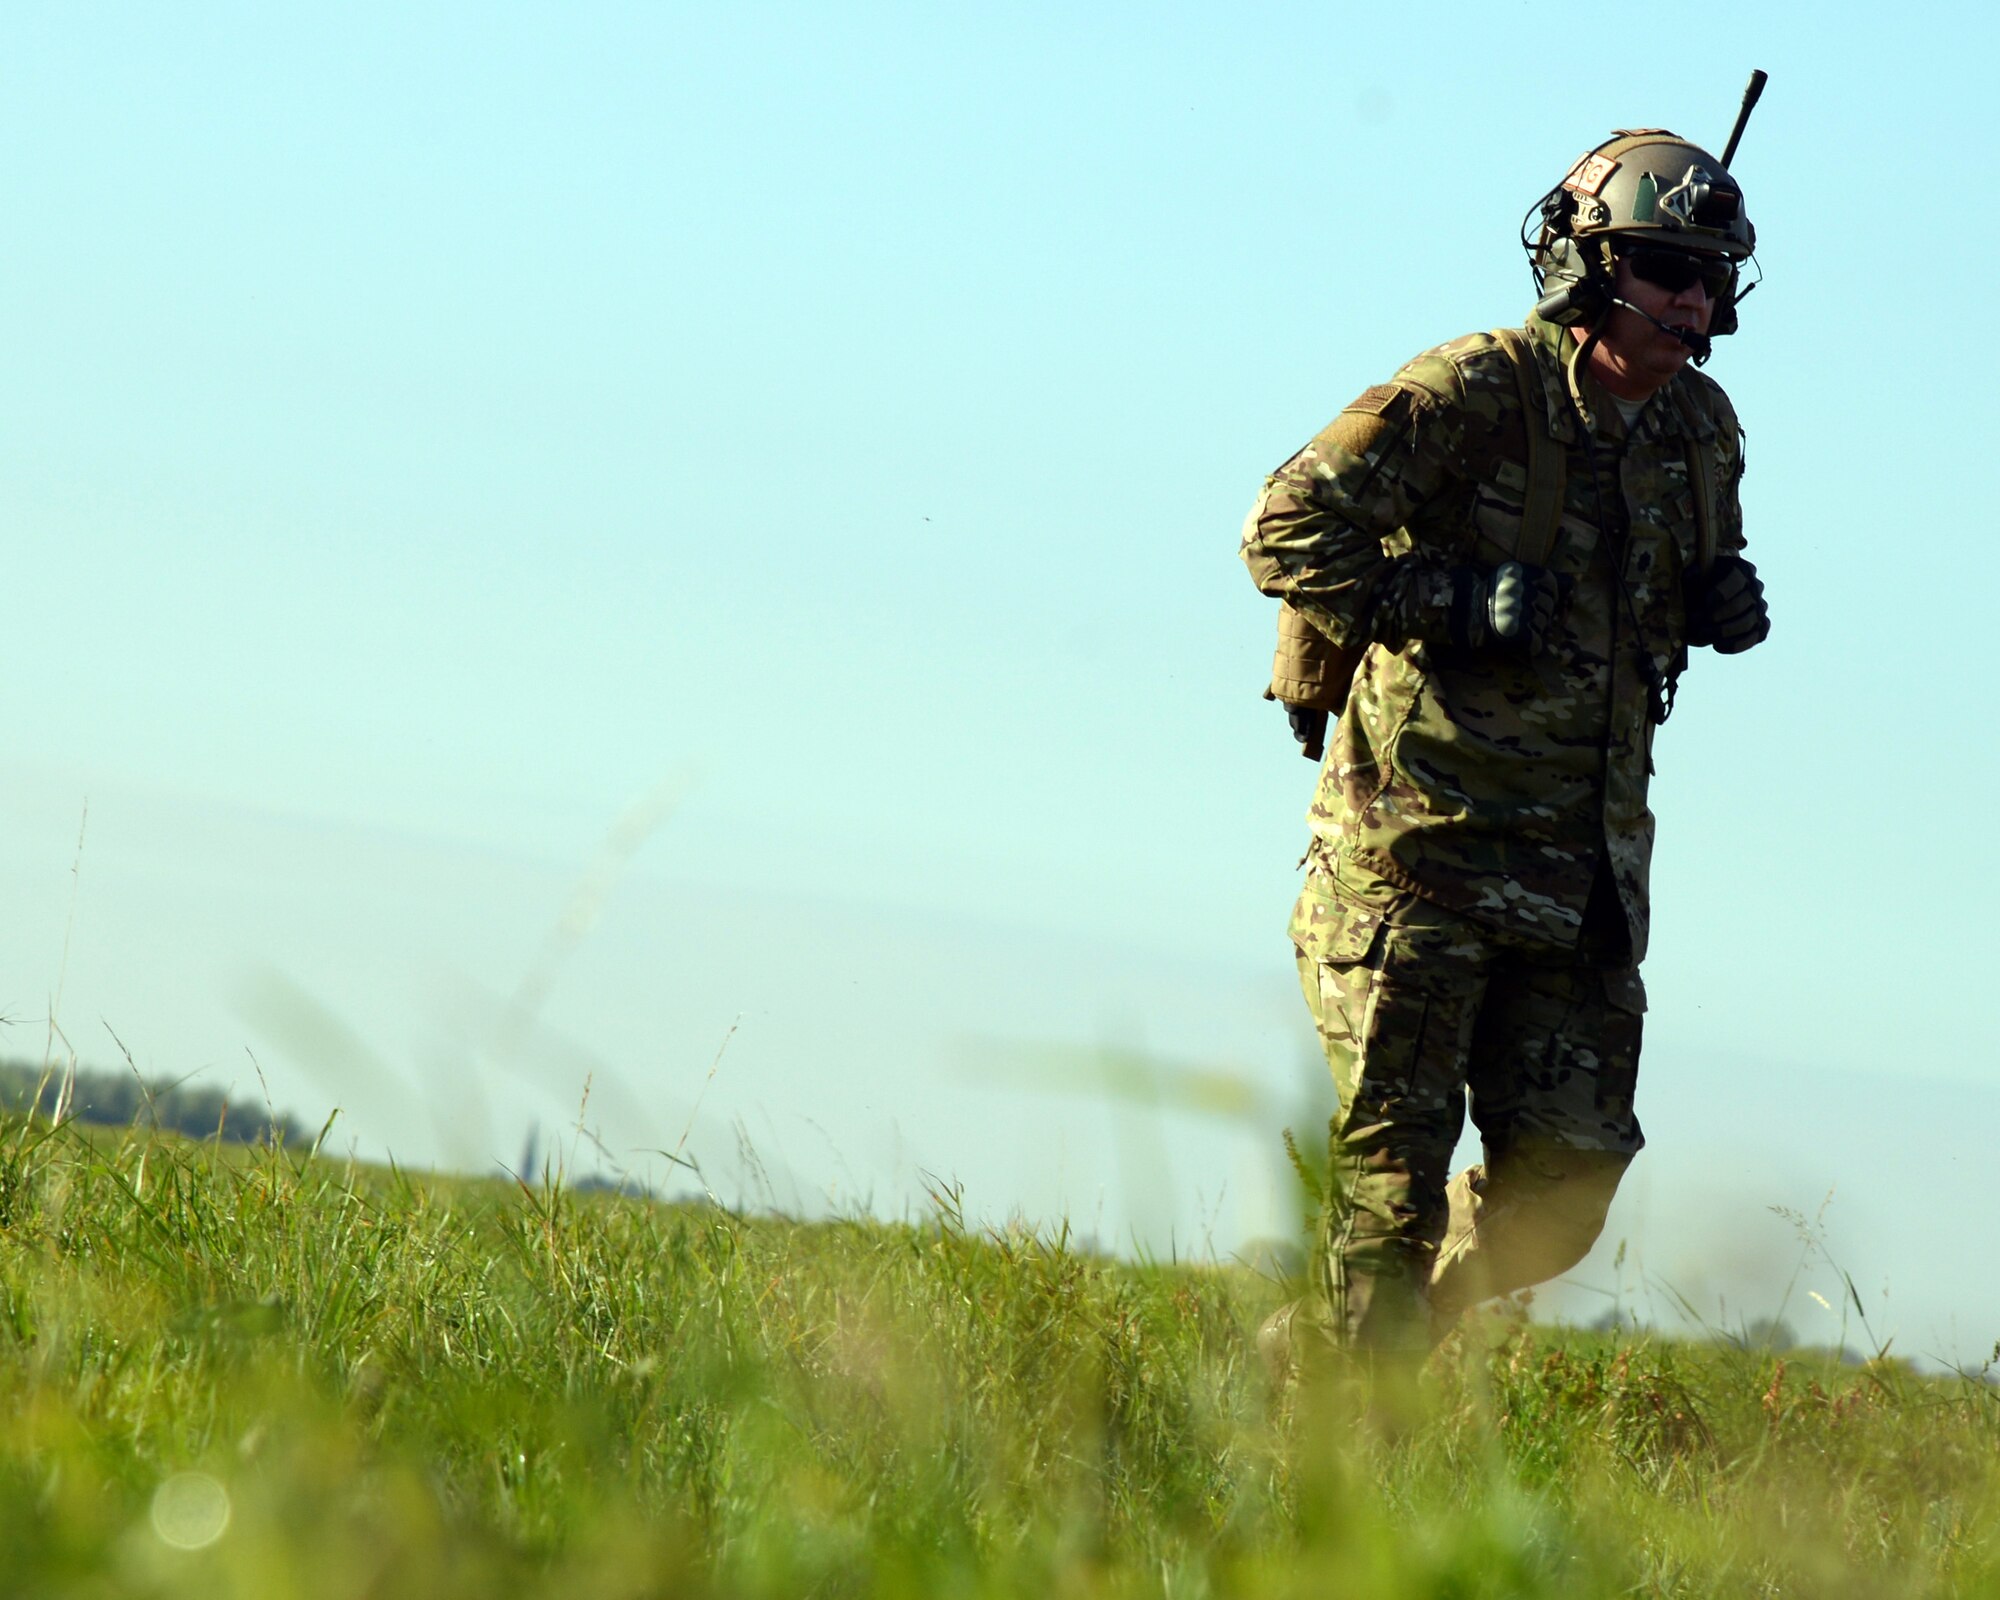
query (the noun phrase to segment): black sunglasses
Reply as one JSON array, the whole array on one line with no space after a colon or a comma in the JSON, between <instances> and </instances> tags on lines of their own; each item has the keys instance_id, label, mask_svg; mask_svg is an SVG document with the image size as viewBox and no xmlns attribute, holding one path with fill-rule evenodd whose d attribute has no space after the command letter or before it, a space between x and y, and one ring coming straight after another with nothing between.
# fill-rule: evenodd
<instances>
[{"instance_id":1,"label":"black sunglasses","mask_svg":"<svg viewBox=\"0 0 2000 1600\"><path fill-rule=\"evenodd\" d=\"M1620 252L1620 258L1630 264L1636 278L1672 293L1679 293L1699 282L1710 300L1719 300L1726 294L1735 273L1734 263L1726 258L1696 255L1668 248L1639 246Z\"/></svg>"}]
</instances>

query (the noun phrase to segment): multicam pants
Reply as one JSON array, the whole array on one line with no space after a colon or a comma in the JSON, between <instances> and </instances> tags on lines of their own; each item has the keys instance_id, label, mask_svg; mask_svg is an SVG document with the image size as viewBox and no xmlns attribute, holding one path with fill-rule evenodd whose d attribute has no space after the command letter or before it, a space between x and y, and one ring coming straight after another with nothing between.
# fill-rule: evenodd
<instances>
[{"instance_id":1,"label":"multicam pants","mask_svg":"<svg viewBox=\"0 0 2000 1600\"><path fill-rule=\"evenodd\" d=\"M1301 1308L1335 1345L1386 1352L1424 1350L1472 1303L1547 1279L1575 1264L1595 1241L1622 1170L1644 1142L1633 1108L1645 995L1627 948L1577 954L1508 938L1378 882L1335 884L1316 870L1299 902L1292 927L1304 989L1339 1093L1329 1144L1329 1189L1315 1254L1317 1305ZM1469 1102L1485 1161L1447 1182L1447 1169Z\"/></svg>"}]
</instances>

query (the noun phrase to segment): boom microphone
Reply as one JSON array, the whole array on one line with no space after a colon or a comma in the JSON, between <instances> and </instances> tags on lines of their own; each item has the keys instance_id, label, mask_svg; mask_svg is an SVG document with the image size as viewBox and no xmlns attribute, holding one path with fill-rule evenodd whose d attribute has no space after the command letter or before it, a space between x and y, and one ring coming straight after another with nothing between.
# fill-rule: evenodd
<instances>
[{"instance_id":1,"label":"boom microphone","mask_svg":"<svg viewBox=\"0 0 2000 1600\"><path fill-rule=\"evenodd\" d=\"M1697 365L1704 363L1713 351L1710 336L1691 330L1668 325L1626 300L1614 296L1610 299L1612 305L1628 310L1680 342L1690 350Z\"/></svg>"}]
</instances>

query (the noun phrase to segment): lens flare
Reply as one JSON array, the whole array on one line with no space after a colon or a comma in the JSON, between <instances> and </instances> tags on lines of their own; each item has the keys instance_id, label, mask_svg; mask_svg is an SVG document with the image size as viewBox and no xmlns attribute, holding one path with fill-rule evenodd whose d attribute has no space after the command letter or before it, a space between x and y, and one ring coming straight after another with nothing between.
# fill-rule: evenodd
<instances>
[{"instance_id":1,"label":"lens flare","mask_svg":"<svg viewBox=\"0 0 2000 1600\"><path fill-rule=\"evenodd\" d=\"M205 1472L189 1471L175 1474L160 1484L152 1499L150 1513L153 1530L163 1543L181 1550L198 1550L216 1542L226 1530L231 1514L230 1498L223 1484Z\"/></svg>"}]
</instances>

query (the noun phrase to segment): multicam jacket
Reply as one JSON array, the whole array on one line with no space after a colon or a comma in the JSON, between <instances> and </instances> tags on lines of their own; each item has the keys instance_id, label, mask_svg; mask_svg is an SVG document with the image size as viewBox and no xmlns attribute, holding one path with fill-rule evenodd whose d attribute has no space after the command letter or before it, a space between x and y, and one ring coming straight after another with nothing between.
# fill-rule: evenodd
<instances>
[{"instance_id":1,"label":"multicam jacket","mask_svg":"<svg viewBox=\"0 0 2000 1600\"><path fill-rule=\"evenodd\" d=\"M1599 865L1609 865L1638 960L1645 953L1653 818L1646 801L1657 685L1675 677L1687 654L1683 578L1697 559L1699 520L1690 462L1713 461L1713 538L1719 551L1741 549L1741 431L1723 390L1690 366L1647 403L1628 428L1609 394L1578 372L1589 428L1574 405L1563 362L1573 345L1567 331L1530 317L1527 329L1549 432L1566 452L1562 513L1545 563L1574 585L1552 645L1534 659L1431 642L1445 634L1421 620L1446 592L1441 577L1460 564L1489 567L1516 554L1527 480L1524 405L1509 354L1494 334L1472 334L1426 353L1362 396L1269 479L1244 528L1243 557L1262 592L1285 599L1337 644L1366 646L1332 740L1309 817L1324 854L1484 924L1566 948L1576 944Z\"/></svg>"}]
</instances>

